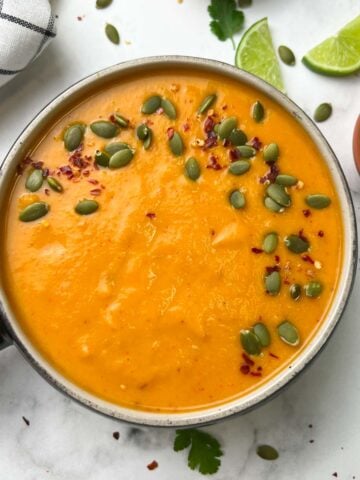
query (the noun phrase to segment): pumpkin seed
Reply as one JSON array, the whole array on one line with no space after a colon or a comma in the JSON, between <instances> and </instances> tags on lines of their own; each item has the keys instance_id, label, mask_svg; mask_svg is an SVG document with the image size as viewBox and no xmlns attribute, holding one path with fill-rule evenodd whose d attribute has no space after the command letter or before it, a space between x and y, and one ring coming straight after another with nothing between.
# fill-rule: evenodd
<instances>
[{"instance_id":1,"label":"pumpkin seed","mask_svg":"<svg viewBox=\"0 0 360 480\"><path fill-rule=\"evenodd\" d=\"M243 146L248 140L247 135L240 129L234 129L231 133L229 137L230 142L234 145L237 146Z\"/></svg>"},{"instance_id":2,"label":"pumpkin seed","mask_svg":"<svg viewBox=\"0 0 360 480\"><path fill-rule=\"evenodd\" d=\"M278 245L278 235L275 231L270 233L266 234L263 240L262 249L263 249L265 253L269 254L273 253L276 249Z\"/></svg>"},{"instance_id":3,"label":"pumpkin seed","mask_svg":"<svg viewBox=\"0 0 360 480\"><path fill-rule=\"evenodd\" d=\"M331 116L332 112L332 105L329 103L321 103L316 109L314 113L314 120L317 122L323 122L325 121Z\"/></svg>"},{"instance_id":4,"label":"pumpkin seed","mask_svg":"<svg viewBox=\"0 0 360 480\"><path fill-rule=\"evenodd\" d=\"M170 140L169 141L170 148L172 152L175 156L180 156L183 154L184 148L183 142L181 137L179 133L178 132L174 132L174 134Z\"/></svg>"},{"instance_id":5,"label":"pumpkin seed","mask_svg":"<svg viewBox=\"0 0 360 480\"><path fill-rule=\"evenodd\" d=\"M105 28L105 32L108 39L114 44L119 45L120 41L120 37L119 33L117 29L114 25L110 24L106 24Z\"/></svg>"},{"instance_id":6,"label":"pumpkin seed","mask_svg":"<svg viewBox=\"0 0 360 480\"><path fill-rule=\"evenodd\" d=\"M74 124L76 125L72 125L67 128L64 134L64 144L65 148L69 151L73 151L79 147L83 139L85 131L85 127L84 126L79 124Z\"/></svg>"},{"instance_id":7,"label":"pumpkin seed","mask_svg":"<svg viewBox=\"0 0 360 480\"><path fill-rule=\"evenodd\" d=\"M109 168L112 169L116 169L124 167L129 164L132 159L134 155L134 153L131 149L127 148L127 149L120 150L110 157L109 164Z\"/></svg>"},{"instance_id":8,"label":"pumpkin seed","mask_svg":"<svg viewBox=\"0 0 360 480\"><path fill-rule=\"evenodd\" d=\"M299 254L308 251L310 246L309 242L305 239L297 235L293 234L286 237L285 237L284 241L285 245L291 252Z\"/></svg>"},{"instance_id":9,"label":"pumpkin seed","mask_svg":"<svg viewBox=\"0 0 360 480\"><path fill-rule=\"evenodd\" d=\"M284 45L280 45L282 46L279 46L278 51L280 58L285 64L291 66L295 65L296 60L293 51L288 47Z\"/></svg>"},{"instance_id":10,"label":"pumpkin seed","mask_svg":"<svg viewBox=\"0 0 360 480\"><path fill-rule=\"evenodd\" d=\"M276 183L283 186L293 186L297 184L298 183L298 179L295 177L290 175L284 174L279 174L276 178L275 183Z\"/></svg>"},{"instance_id":11,"label":"pumpkin seed","mask_svg":"<svg viewBox=\"0 0 360 480\"><path fill-rule=\"evenodd\" d=\"M281 287L281 277L279 272L275 271L265 276L265 284L266 292L271 295L273 296L277 295L280 291Z\"/></svg>"},{"instance_id":12,"label":"pumpkin seed","mask_svg":"<svg viewBox=\"0 0 360 480\"><path fill-rule=\"evenodd\" d=\"M323 287L321 283L316 281L311 281L313 282L310 282L304 286L305 294L306 296L311 298L315 298L319 297L323 290Z\"/></svg>"},{"instance_id":13,"label":"pumpkin seed","mask_svg":"<svg viewBox=\"0 0 360 480\"><path fill-rule=\"evenodd\" d=\"M259 445L257 449L257 455L261 458L265 460L270 460L268 461L276 460L279 456L278 451L273 447L269 445Z\"/></svg>"},{"instance_id":14,"label":"pumpkin seed","mask_svg":"<svg viewBox=\"0 0 360 480\"><path fill-rule=\"evenodd\" d=\"M228 170L231 174L238 176L243 174L247 172L250 168L250 164L248 161L244 160L238 160L238 161L231 163Z\"/></svg>"},{"instance_id":15,"label":"pumpkin seed","mask_svg":"<svg viewBox=\"0 0 360 480\"><path fill-rule=\"evenodd\" d=\"M101 9L108 7L112 2L114 0L96 0L96 8Z\"/></svg>"},{"instance_id":16,"label":"pumpkin seed","mask_svg":"<svg viewBox=\"0 0 360 480\"><path fill-rule=\"evenodd\" d=\"M318 209L322 209L327 207L331 204L331 200L328 196L321 194L311 194L313 195L309 195L306 197L306 201L307 205L313 208Z\"/></svg>"},{"instance_id":17,"label":"pumpkin seed","mask_svg":"<svg viewBox=\"0 0 360 480\"><path fill-rule=\"evenodd\" d=\"M198 162L195 158L191 157L186 161L185 166L185 172L187 177L193 181L195 181L200 177L201 171L200 166Z\"/></svg>"},{"instance_id":18,"label":"pumpkin seed","mask_svg":"<svg viewBox=\"0 0 360 480\"><path fill-rule=\"evenodd\" d=\"M279 148L277 144L275 143L271 143L264 148L263 156L266 163L270 164L276 162L279 156Z\"/></svg>"},{"instance_id":19,"label":"pumpkin seed","mask_svg":"<svg viewBox=\"0 0 360 480\"><path fill-rule=\"evenodd\" d=\"M25 186L29 191L34 192L38 191L41 187L43 183L43 173L41 169L34 169L28 176L26 181Z\"/></svg>"},{"instance_id":20,"label":"pumpkin seed","mask_svg":"<svg viewBox=\"0 0 360 480\"><path fill-rule=\"evenodd\" d=\"M152 114L154 113L160 108L161 104L161 97L157 95L156 95L149 97L143 104L141 110L142 113L147 114Z\"/></svg>"},{"instance_id":21,"label":"pumpkin seed","mask_svg":"<svg viewBox=\"0 0 360 480\"><path fill-rule=\"evenodd\" d=\"M119 114L115 113L114 117L116 121L121 127L126 128L129 126L129 121L123 116Z\"/></svg>"},{"instance_id":22,"label":"pumpkin seed","mask_svg":"<svg viewBox=\"0 0 360 480\"><path fill-rule=\"evenodd\" d=\"M283 213L285 209L285 208L277 203L271 198L267 196L266 196L264 200L264 204L266 208L273 212L278 213Z\"/></svg>"},{"instance_id":23,"label":"pumpkin seed","mask_svg":"<svg viewBox=\"0 0 360 480\"><path fill-rule=\"evenodd\" d=\"M297 284L292 284L289 289L290 297L294 300L299 300L301 296L301 285Z\"/></svg>"},{"instance_id":24,"label":"pumpkin seed","mask_svg":"<svg viewBox=\"0 0 360 480\"><path fill-rule=\"evenodd\" d=\"M228 117L221 122L219 126L218 133L219 137L222 139L228 139L230 136L231 132L235 129L237 125L237 121L236 117Z\"/></svg>"},{"instance_id":25,"label":"pumpkin seed","mask_svg":"<svg viewBox=\"0 0 360 480\"><path fill-rule=\"evenodd\" d=\"M207 96L206 96L202 102L201 103L198 109L198 113L201 114L205 113L213 104L216 100L217 99L217 95L216 94L212 94Z\"/></svg>"},{"instance_id":26,"label":"pumpkin seed","mask_svg":"<svg viewBox=\"0 0 360 480\"><path fill-rule=\"evenodd\" d=\"M245 206L246 202L245 196L241 191L237 190L233 190L230 194L229 197L229 201L232 206L236 209L241 209Z\"/></svg>"},{"instance_id":27,"label":"pumpkin seed","mask_svg":"<svg viewBox=\"0 0 360 480\"><path fill-rule=\"evenodd\" d=\"M220 123L216 123L218 124L215 124L213 128L214 132L218 135L218 131L219 129Z\"/></svg>"},{"instance_id":28,"label":"pumpkin seed","mask_svg":"<svg viewBox=\"0 0 360 480\"><path fill-rule=\"evenodd\" d=\"M278 325L277 329L280 339L287 344L292 346L296 346L298 345L300 341L300 337L297 329L292 323L288 321L285 321Z\"/></svg>"},{"instance_id":29,"label":"pumpkin seed","mask_svg":"<svg viewBox=\"0 0 360 480\"><path fill-rule=\"evenodd\" d=\"M253 118L255 122L259 123L264 119L265 113L264 107L260 101L257 101L253 104L252 109L252 118Z\"/></svg>"},{"instance_id":30,"label":"pumpkin seed","mask_svg":"<svg viewBox=\"0 0 360 480\"><path fill-rule=\"evenodd\" d=\"M266 191L267 195L277 203L282 206L285 207L289 207L291 204L291 199L290 197L285 190L286 189L282 186L277 184L272 184L267 187Z\"/></svg>"},{"instance_id":31,"label":"pumpkin seed","mask_svg":"<svg viewBox=\"0 0 360 480\"><path fill-rule=\"evenodd\" d=\"M63 190L64 190L62 185L56 178L52 177L47 177L47 182L50 188L55 191L59 193L63 192Z\"/></svg>"},{"instance_id":32,"label":"pumpkin seed","mask_svg":"<svg viewBox=\"0 0 360 480\"><path fill-rule=\"evenodd\" d=\"M89 215L93 213L98 210L99 206L98 202L94 200L91 200L85 199L83 200L78 202L78 203L75 208L75 212L79 214L80 215Z\"/></svg>"},{"instance_id":33,"label":"pumpkin seed","mask_svg":"<svg viewBox=\"0 0 360 480\"><path fill-rule=\"evenodd\" d=\"M105 152L97 151L96 150L95 157L95 161L97 165L104 167L108 167L109 165L109 161L110 157Z\"/></svg>"},{"instance_id":34,"label":"pumpkin seed","mask_svg":"<svg viewBox=\"0 0 360 480\"><path fill-rule=\"evenodd\" d=\"M168 117L169 118L173 120L176 119L177 114L176 109L172 102L168 99L164 98L161 101L161 106Z\"/></svg>"},{"instance_id":35,"label":"pumpkin seed","mask_svg":"<svg viewBox=\"0 0 360 480\"><path fill-rule=\"evenodd\" d=\"M19 219L23 222L29 222L34 221L44 216L49 212L50 208L50 207L47 203L43 202L36 202L34 203L29 205L22 210L19 216Z\"/></svg>"},{"instance_id":36,"label":"pumpkin seed","mask_svg":"<svg viewBox=\"0 0 360 480\"><path fill-rule=\"evenodd\" d=\"M137 136L139 139L144 141L147 137L149 133L149 128L146 124L142 124L137 127L136 132Z\"/></svg>"},{"instance_id":37,"label":"pumpkin seed","mask_svg":"<svg viewBox=\"0 0 360 480\"><path fill-rule=\"evenodd\" d=\"M127 143L119 142L114 142L105 146L105 150L104 148L105 153L111 156L120 150L129 149L130 147Z\"/></svg>"},{"instance_id":38,"label":"pumpkin seed","mask_svg":"<svg viewBox=\"0 0 360 480\"><path fill-rule=\"evenodd\" d=\"M252 329L255 334L258 338L262 346L262 347L266 347L270 345L271 341L270 333L267 327L262 323L258 323L254 325Z\"/></svg>"},{"instance_id":39,"label":"pumpkin seed","mask_svg":"<svg viewBox=\"0 0 360 480\"><path fill-rule=\"evenodd\" d=\"M152 143L153 135L152 131L149 127L148 135L146 139L144 141L143 145L145 150L148 150L150 147Z\"/></svg>"},{"instance_id":40,"label":"pumpkin seed","mask_svg":"<svg viewBox=\"0 0 360 480\"><path fill-rule=\"evenodd\" d=\"M245 158L250 158L256 155L256 151L253 147L246 145L240 145L242 146L238 146L237 149L242 157Z\"/></svg>"},{"instance_id":41,"label":"pumpkin seed","mask_svg":"<svg viewBox=\"0 0 360 480\"><path fill-rule=\"evenodd\" d=\"M250 355L259 355L261 352L261 344L259 339L255 334L255 333L250 330L241 330L240 334L240 338L241 344L246 353Z\"/></svg>"},{"instance_id":42,"label":"pumpkin seed","mask_svg":"<svg viewBox=\"0 0 360 480\"><path fill-rule=\"evenodd\" d=\"M93 122L90 126L90 130L91 129L93 133L100 137L108 139L111 138L115 137L118 133L119 129L115 124L109 121L103 120Z\"/></svg>"}]
</instances>

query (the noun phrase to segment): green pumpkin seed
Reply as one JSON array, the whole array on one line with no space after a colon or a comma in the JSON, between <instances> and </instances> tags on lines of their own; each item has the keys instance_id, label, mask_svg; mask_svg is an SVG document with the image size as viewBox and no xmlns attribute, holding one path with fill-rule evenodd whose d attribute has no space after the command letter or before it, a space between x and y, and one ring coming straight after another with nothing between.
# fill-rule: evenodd
<instances>
[{"instance_id":1,"label":"green pumpkin seed","mask_svg":"<svg viewBox=\"0 0 360 480\"><path fill-rule=\"evenodd\" d=\"M282 186L277 184L272 184L267 187L266 192L269 197L273 200L280 205L284 207L289 207L291 204L291 199L290 197L285 190L286 189Z\"/></svg>"},{"instance_id":2,"label":"green pumpkin seed","mask_svg":"<svg viewBox=\"0 0 360 480\"><path fill-rule=\"evenodd\" d=\"M250 166L251 166L249 162L245 160L238 160L238 161L231 163L228 169L228 171L232 174L237 176L245 174L250 168Z\"/></svg>"},{"instance_id":3,"label":"green pumpkin seed","mask_svg":"<svg viewBox=\"0 0 360 480\"><path fill-rule=\"evenodd\" d=\"M289 289L290 297L294 300L296 301L300 299L302 290L301 287L301 285L297 284L292 284Z\"/></svg>"},{"instance_id":4,"label":"green pumpkin seed","mask_svg":"<svg viewBox=\"0 0 360 480\"><path fill-rule=\"evenodd\" d=\"M90 126L91 131L98 136L104 138L109 139L114 137L118 134L119 128L113 123L109 121L104 120L100 120L92 123Z\"/></svg>"},{"instance_id":5,"label":"green pumpkin seed","mask_svg":"<svg viewBox=\"0 0 360 480\"><path fill-rule=\"evenodd\" d=\"M113 44L118 45L120 44L120 37L119 33L117 29L114 25L110 24L106 24L105 29L105 33L107 37Z\"/></svg>"},{"instance_id":6,"label":"green pumpkin seed","mask_svg":"<svg viewBox=\"0 0 360 480\"><path fill-rule=\"evenodd\" d=\"M287 65L291 66L295 65L296 61L295 56L292 50L288 47L284 45L280 45L278 49L279 56L282 61Z\"/></svg>"},{"instance_id":7,"label":"green pumpkin seed","mask_svg":"<svg viewBox=\"0 0 360 480\"><path fill-rule=\"evenodd\" d=\"M111 156L120 150L129 149L130 147L127 143L119 142L114 142L105 146L105 150L104 148L105 153Z\"/></svg>"},{"instance_id":8,"label":"green pumpkin seed","mask_svg":"<svg viewBox=\"0 0 360 480\"><path fill-rule=\"evenodd\" d=\"M95 161L97 165L104 167L108 167L109 165L109 159L110 159L109 155L104 152L98 151L96 151L95 156Z\"/></svg>"},{"instance_id":9,"label":"green pumpkin seed","mask_svg":"<svg viewBox=\"0 0 360 480\"><path fill-rule=\"evenodd\" d=\"M253 147L246 145L241 145L243 146L238 146L237 149L242 157L245 158L250 158L255 156L256 155L256 151Z\"/></svg>"},{"instance_id":10,"label":"green pumpkin seed","mask_svg":"<svg viewBox=\"0 0 360 480\"><path fill-rule=\"evenodd\" d=\"M280 205L271 198L266 196L264 200L264 204L267 209L273 212L278 213L283 213L285 209L284 207Z\"/></svg>"},{"instance_id":11,"label":"green pumpkin seed","mask_svg":"<svg viewBox=\"0 0 360 480\"><path fill-rule=\"evenodd\" d=\"M122 128L127 128L129 125L129 121L123 116L119 114L115 113L114 117L119 126L124 127Z\"/></svg>"},{"instance_id":12,"label":"green pumpkin seed","mask_svg":"<svg viewBox=\"0 0 360 480\"><path fill-rule=\"evenodd\" d=\"M232 206L236 209L241 209L245 207L246 201L245 196L241 191L237 190L233 190L230 194L229 197L229 201Z\"/></svg>"},{"instance_id":13,"label":"green pumpkin seed","mask_svg":"<svg viewBox=\"0 0 360 480\"><path fill-rule=\"evenodd\" d=\"M256 101L253 105L252 108L252 112L251 112L253 120L258 123L259 123L264 119L265 113L264 107L260 101Z\"/></svg>"},{"instance_id":14,"label":"green pumpkin seed","mask_svg":"<svg viewBox=\"0 0 360 480\"><path fill-rule=\"evenodd\" d=\"M198 162L195 158L191 157L186 161L185 166L185 173L188 178L193 181L195 181L200 177L201 171L200 166Z\"/></svg>"},{"instance_id":15,"label":"green pumpkin seed","mask_svg":"<svg viewBox=\"0 0 360 480\"><path fill-rule=\"evenodd\" d=\"M220 124L218 123L216 124L215 124L213 128L214 131L218 136L218 132Z\"/></svg>"},{"instance_id":16,"label":"green pumpkin seed","mask_svg":"<svg viewBox=\"0 0 360 480\"><path fill-rule=\"evenodd\" d=\"M201 114L205 113L213 104L216 100L217 99L217 95L216 94L212 94L207 96L206 96L202 102L201 103L198 109L198 113Z\"/></svg>"},{"instance_id":17,"label":"green pumpkin seed","mask_svg":"<svg viewBox=\"0 0 360 480\"><path fill-rule=\"evenodd\" d=\"M38 191L41 187L43 183L44 178L43 177L43 171L40 169L34 169L29 175L27 178L25 185L26 189L32 192L34 192Z\"/></svg>"},{"instance_id":18,"label":"green pumpkin seed","mask_svg":"<svg viewBox=\"0 0 360 480\"><path fill-rule=\"evenodd\" d=\"M263 240L262 249L263 249L265 253L269 254L273 253L276 249L278 245L278 234L274 232L273 232L266 234Z\"/></svg>"},{"instance_id":19,"label":"green pumpkin seed","mask_svg":"<svg viewBox=\"0 0 360 480\"><path fill-rule=\"evenodd\" d=\"M62 193L63 191L64 190L62 185L56 178L52 177L47 177L47 182L50 188L54 191L59 192L57 193Z\"/></svg>"},{"instance_id":20,"label":"green pumpkin seed","mask_svg":"<svg viewBox=\"0 0 360 480\"><path fill-rule=\"evenodd\" d=\"M220 139L228 139L230 136L231 132L235 129L237 125L237 121L236 117L228 117L221 122L219 126L218 133Z\"/></svg>"},{"instance_id":21,"label":"green pumpkin seed","mask_svg":"<svg viewBox=\"0 0 360 480\"><path fill-rule=\"evenodd\" d=\"M290 251L294 253L299 254L303 253L309 250L310 245L308 241L301 237L293 234L286 237L285 237L284 241L285 245Z\"/></svg>"},{"instance_id":22,"label":"green pumpkin seed","mask_svg":"<svg viewBox=\"0 0 360 480\"><path fill-rule=\"evenodd\" d=\"M50 208L50 207L47 203L43 202L37 202L32 204L31 204L24 208L21 212L19 216L19 219L23 222L31 222L36 220L44 216L49 212Z\"/></svg>"},{"instance_id":23,"label":"green pumpkin seed","mask_svg":"<svg viewBox=\"0 0 360 480\"><path fill-rule=\"evenodd\" d=\"M169 118L173 120L176 119L177 115L176 109L172 102L168 99L164 98L161 101L161 106L168 117Z\"/></svg>"},{"instance_id":24,"label":"green pumpkin seed","mask_svg":"<svg viewBox=\"0 0 360 480\"><path fill-rule=\"evenodd\" d=\"M309 195L306 197L306 201L307 205L313 208L318 209L322 209L327 207L331 204L331 200L328 196L321 194L311 194L313 195Z\"/></svg>"},{"instance_id":25,"label":"green pumpkin seed","mask_svg":"<svg viewBox=\"0 0 360 480\"><path fill-rule=\"evenodd\" d=\"M275 143L271 143L264 148L263 155L265 162L269 164L274 163L276 162L279 156L279 148L277 144Z\"/></svg>"},{"instance_id":26,"label":"green pumpkin seed","mask_svg":"<svg viewBox=\"0 0 360 480\"><path fill-rule=\"evenodd\" d=\"M275 183L276 183L283 186L293 186L297 184L298 183L298 179L295 177L290 175L284 174L279 174L276 178Z\"/></svg>"},{"instance_id":27,"label":"green pumpkin seed","mask_svg":"<svg viewBox=\"0 0 360 480\"><path fill-rule=\"evenodd\" d=\"M265 276L265 284L266 292L270 295L274 296L278 294L280 292L281 286L281 277L279 272L275 271Z\"/></svg>"},{"instance_id":28,"label":"green pumpkin seed","mask_svg":"<svg viewBox=\"0 0 360 480\"><path fill-rule=\"evenodd\" d=\"M314 120L317 122L323 122L325 121L331 116L332 112L332 105L328 103L321 103L316 109L314 113Z\"/></svg>"},{"instance_id":29,"label":"green pumpkin seed","mask_svg":"<svg viewBox=\"0 0 360 480\"><path fill-rule=\"evenodd\" d=\"M323 290L323 287L321 283L316 281L311 281L313 282L310 282L304 286L305 294L306 296L311 298L315 298L319 297Z\"/></svg>"},{"instance_id":30,"label":"green pumpkin seed","mask_svg":"<svg viewBox=\"0 0 360 480\"><path fill-rule=\"evenodd\" d=\"M133 151L131 149L127 148L127 149L120 150L110 157L109 164L109 168L112 169L116 169L124 167L128 165L132 159L134 155Z\"/></svg>"},{"instance_id":31,"label":"green pumpkin seed","mask_svg":"<svg viewBox=\"0 0 360 480\"><path fill-rule=\"evenodd\" d=\"M250 330L241 330L240 334L240 338L241 344L246 353L250 355L259 355L261 352L261 344L259 338Z\"/></svg>"},{"instance_id":32,"label":"green pumpkin seed","mask_svg":"<svg viewBox=\"0 0 360 480\"><path fill-rule=\"evenodd\" d=\"M76 125L72 125L67 128L64 134L64 145L66 149L67 150L71 152L72 151L76 150L80 145L83 139L85 131L85 127L84 126L79 124L74 124Z\"/></svg>"},{"instance_id":33,"label":"green pumpkin seed","mask_svg":"<svg viewBox=\"0 0 360 480\"><path fill-rule=\"evenodd\" d=\"M271 461L276 460L279 456L278 451L273 447L269 445L259 445L257 449L257 455L262 459Z\"/></svg>"},{"instance_id":34,"label":"green pumpkin seed","mask_svg":"<svg viewBox=\"0 0 360 480\"><path fill-rule=\"evenodd\" d=\"M278 325L277 329L280 339L287 344L292 346L296 346L298 345L300 341L300 337L297 329L292 323L288 321L285 321Z\"/></svg>"},{"instance_id":35,"label":"green pumpkin seed","mask_svg":"<svg viewBox=\"0 0 360 480\"><path fill-rule=\"evenodd\" d=\"M153 138L153 134L151 129L149 128L148 134L146 139L144 141L143 145L145 150L148 150L150 147L152 143Z\"/></svg>"},{"instance_id":36,"label":"green pumpkin seed","mask_svg":"<svg viewBox=\"0 0 360 480\"><path fill-rule=\"evenodd\" d=\"M112 2L114 0L96 0L96 8L101 9L108 7Z\"/></svg>"},{"instance_id":37,"label":"green pumpkin seed","mask_svg":"<svg viewBox=\"0 0 360 480\"><path fill-rule=\"evenodd\" d=\"M146 124L142 124L137 127L136 132L137 136L139 139L144 141L148 136L149 132L149 128Z\"/></svg>"},{"instance_id":38,"label":"green pumpkin seed","mask_svg":"<svg viewBox=\"0 0 360 480\"><path fill-rule=\"evenodd\" d=\"M78 202L78 203L75 208L75 212L79 214L80 215L89 215L93 213L98 210L99 206L98 202L94 200L91 200L85 199L83 200Z\"/></svg>"},{"instance_id":39,"label":"green pumpkin seed","mask_svg":"<svg viewBox=\"0 0 360 480\"><path fill-rule=\"evenodd\" d=\"M248 140L247 135L240 129L234 129L231 133L229 137L230 142L235 146L243 146Z\"/></svg>"},{"instance_id":40,"label":"green pumpkin seed","mask_svg":"<svg viewBox=\"0 0 360 480\"><path fill-rule=\"evenodd\" d=\"M252 329L255 334L258 338L260 342L262 347L266 347L270 345L271 341L270 333L267 327L262 323L258 323L254 325Z\"/></svg>"},{"instance_id":41,"label":"green pumpkin seed","mask_svg":"<svg viewBox=\"0 0 360 480\"><path fill-rule=\"evenodd\" d=\"M142 113L147 114L152 114L154 113L160 108L161 104L161 97L157 95L156 95L149 97L143 104L141 110Z\"/></svg>"},{"instance_id":42,"label":"green pumpkin seed","mask_svg":"<svg viewBox=\"0 0 360 480\"><path fill-rule=\"evenodd\" d=\"M179 133L175 131L172 137L169 141L169 145L172 152L175 156L180 156L183 154L184 148L183 142L181 137Z\"/></svg>"}]
</instances>

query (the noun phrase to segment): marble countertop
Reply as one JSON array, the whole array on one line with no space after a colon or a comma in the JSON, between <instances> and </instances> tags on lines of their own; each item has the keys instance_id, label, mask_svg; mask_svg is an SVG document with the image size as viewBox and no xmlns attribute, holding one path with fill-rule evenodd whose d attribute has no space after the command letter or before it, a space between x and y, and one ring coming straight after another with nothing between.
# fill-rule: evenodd
<instances>
[{"instance_id":1,"label":"marble countertop","mask_svg":"<svg viewBox=\"0 0 360 480\"><path fill-rule=\"evenodd\" d=\"M220 439L225 453L220 471L213 478L219 480L323 480L337 478L343 480L360 479L360 376L359 321L360 301L358 276L353 295L338 329L324 352L305 374L274 400L251 413L206 428ZM189 480L202 477L187 468L185 454L172 452L174 431L168 430L134 428L95 414L75 404L57 392L35 373L13 347L0 353L0 480L94 480L127 479ZM207 0L152 0L114 1L114 6L99 12L94 7L95 0L53 0L53 9L58 15L58 36L37 61L28 69L0 90L0 157L4 156L22 129L42 107L61 91L80 78L109 65L137 57L162 54L180 54L209 57L233 63L234 52L230 42L220 43L208 30ZM360 203L360 181L352 162L351 137L354 124L360 110L360 75L341 79L323 77L313 74L298 62L297 68L282 67L289 96L310 114L320 102L330 101L335 109L332 118L320 126L341 161L351 187L359 221ZM330 5L328 0L253 0L254 6L246 10L246 26L268 15L275 43L283 43L292 47L298 58L311 47L360 13L358 0L338 0ZM275 462L262 461L255 453L257 443L269 443L279 448L280 458ZM104 38L103 26L108 21L118 26L123 40L120 47L113 46ZM154 471L147 470L146 466L155 458L160 466ZM116 441L112 434L117 430L121 437ZM27 426L22 416L31 422Z\"/></svg>"}]
</instances>

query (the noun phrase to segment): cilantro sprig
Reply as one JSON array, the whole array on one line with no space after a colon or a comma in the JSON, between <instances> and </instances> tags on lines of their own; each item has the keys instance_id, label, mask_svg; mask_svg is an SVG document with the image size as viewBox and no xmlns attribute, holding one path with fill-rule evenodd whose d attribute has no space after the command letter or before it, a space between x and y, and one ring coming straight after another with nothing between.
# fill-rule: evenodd
<instances>
[{"instance_id":1,"label":"cilantro sprig","mask_svg":"<svg viewBox=\"0 0 360 480\"><path fill-rule=\"evenodd\" d=\"M244 23L244 16L243 12L237 9L235 0L211 0L211 3L208 7L208 11L212 20L210 23L210 30L217 36L219 40L224 41L230 38L235 49L235 44L233 35L240 31Z\"/></svg>"},{"instance_id":2,"label":"cilantro sprig","mask_svg":"<svg viewBox=\"0 0 360 480\"><path fill-rule=\"evenodd\" d=\"M213 474L217 472L222 461L218 458L223 455L220 445L217 439L205 432L195 429L187 429L185 430L177 430L174 442L174 450L177 452L190 447L188 455L188 466L194 470L198 469L201 474Z\"/></svg>"}]
</instances>

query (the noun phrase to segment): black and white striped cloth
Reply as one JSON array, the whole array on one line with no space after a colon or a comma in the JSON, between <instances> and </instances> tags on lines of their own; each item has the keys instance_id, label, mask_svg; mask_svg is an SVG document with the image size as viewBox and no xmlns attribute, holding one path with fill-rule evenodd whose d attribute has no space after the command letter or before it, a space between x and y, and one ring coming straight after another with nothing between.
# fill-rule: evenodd
<instances>
[{"instance_id":1,"label":"black and white striped cloth","mask_svg":"<svg viewBox=\"0 0 360 480\"><path fill-rule=\"evenodd\" d=\"M51 8L48 0L0 0L0 87L28 66L41 52L49 42L56 35L55 18L51 11Z\"/></svg>"}]
</instances>

